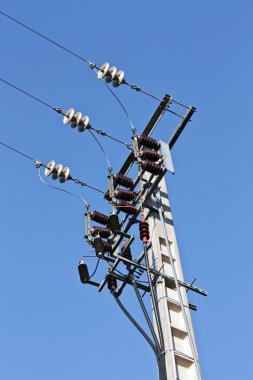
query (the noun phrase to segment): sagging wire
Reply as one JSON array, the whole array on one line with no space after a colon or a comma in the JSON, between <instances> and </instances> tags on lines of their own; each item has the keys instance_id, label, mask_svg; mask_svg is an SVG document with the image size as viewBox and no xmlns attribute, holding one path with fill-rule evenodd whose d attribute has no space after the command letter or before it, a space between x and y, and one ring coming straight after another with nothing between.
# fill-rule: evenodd
<instances>
[{"instance_id":1,"label":"sagging wire","mask_svg":"<svg viewBox=\"0 0 253 380\"><path fill-rule=\"evenodd\" d=\"M2 11L0 11L0 14L5 17L14 22L20 26L26 29L56 46L80 60L87 64L92 70L97 69L95 70L100 70L101 68L94 63L90 61L69 49L58 43L50 38L30 27L13 17L9 15ZM161 102L162 100L159 98L146 91L145 91L136 85L124 81L124 84L128 86L132 89L143 94L152 98L157 101ZM173 98L171 101L178 105L187 109L189 109L189 107L180 102L176 101ZM166 106L165 110L180 117L182 117L182 116L172 111L168 108ZM111 91L109 87L107 88ZM119 101L120 102L118 98L117 101Z\"/></svg>"},{"instance_id":2,"label":"sagging wire","mask_svg":"<svg viewBox=\"0 0 253 380\"><path fill-rule=\"evenodd\" d=\"M107 164L109 172L111 172L112 168L108 157L102 145L96 137L92 132L92 131L88 129L88 131L92 136L95 140L99 146L105 157Z\"/></svg>"},{"instance_id":3,"label":"sagging wire","mask_svg":"<svg viewBox=\"0 0 253 380\"><path fill-rule=\"evenodd\" d=\"M58 190L73 196L80 199L81 201L85 203L86 208L90 207L89 206L88 202L83 198L82 197L67 190L48 184L46 181L45 182L41 176L40 166L41 167L40 163L39 162L36 166L37 167L40 180L47 186L53 189Z\"/></svg>"},{"instance_id":4,"label":"sagging wire","mask_svg":"<svg viewBox=\"0 0 253 380\"><path fill-rule=\"evenodd\" d=\"M37 97L28 92L13 84L1 78L0 77L0 81L1 81L11 87L25 95L29 97L48 107L59 114L66 116L66 112L64 111L59 107L54 107ZM131 144L127 144L127 143L121 140L110 135L106 132L95 128L91 126L88 126L90 127L86 129L90 129L94 131L98 134L102 136L105 136L115 141L124 145L129 149L132 150L132 148Z\"/></svg>"}]
</instances>

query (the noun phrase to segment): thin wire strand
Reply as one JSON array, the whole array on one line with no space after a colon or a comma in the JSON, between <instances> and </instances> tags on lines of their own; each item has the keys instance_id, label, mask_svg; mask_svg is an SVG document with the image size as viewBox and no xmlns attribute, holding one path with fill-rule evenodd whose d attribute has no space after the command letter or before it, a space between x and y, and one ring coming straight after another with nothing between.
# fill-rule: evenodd
<instances>
[{"instance_id":1,"label":"thin wire strand","mask_svg":"<svg viewBox=\"0 0 253 380\"><path fill-rule=\"evenodd\" d=\"M135 129L135 128L129 115L125 107L119 98L112 89L108 86L106 82L102 81L103 83L111 93L117 101L123 110L130 124L131 128L134 133ZM98 74L98 70L95 70L96 74Z\"/></svg>"},{"instance_id":2,"label":"thin wire strand","mask_svg":"<svg viewBox=\"0 0 253 380\"><path fill-rule=\"evenodd\" d=\"M41 33L30 27L21 22L7 14L1 11L0 10L0 14L11 20L24 28L39 36L44 39L58 47L72 55L88 64L89 65L92 63L86 59L60 44L56 42L48 37L47 37Z\"/></svg>"},{"instance_id":3,"label":"thin wire strand","mask_svg":"<svg viewBox=\"0 0 253 380\"><path fill-rule=\"evenodd\" d=\"M6 144L1 141L0 140L0 144L11 150L24 157L28 159L34 161L32 162L36 162L37 161L33 158L18 150L14 148L9 145Z\"/></svg>"},{"instance_id":4,"label":"thin wire strand","mask_svg":"<svg viewBox=\"0 0 253 380\"><path fill-rule=\"evenodd\" d=\"M95 275L98 268L100 261L100 257L97 262L96 266L91 276L89 276L90 279Z\"/></svg>"},{"instance_id":5,"label":"thin wire strand","mask_svg":"<svg viewBox=\"0 0 253 380\"><path fill-rule=\"evenodd\" d=\"M86 63L91 69L95 69L100 70L100 67L86 59L78 54L58 43L51 39L52 38L47 37L41 33L23 23L22 22L7 14L0 10L0 14L19 25L26 29L42 38L56 46L60 48L66 52L79 59ZM125 84L134 90L152 98L160 102L161 102L161 99L143 90L139 87L133 84L126 82L123 83ZM173 102L185 108L189 108L189 107L180 102L178 102L172 99L172 103ZM170 112L172 111L166 108L166 111ZM115 98L120 102L119 99ZM109 87L107 88L111 91Z\"/></svg>"},{"instance_id":6,"label":"thin wire strand","mask_svg":"<svg viewBox=\"0 0 253 380\"><path fill-rule=\"evenodd\" d=\"M107 162L108 168L110 172L111 168L110 162L102 145L96 137L89 128L88 130L89 132L93 137L99 146L104 155Z\"/></svg>"},{"instance_id":7,"label":"thin wire strand","mask_svg":"<svg viewBox=\"0 0 253 380\"><path fill-rule=\"evenodd\" d=\"M0 77L0 81L1 81L11 87L17 90L31 98L52 109L54 109L55 108L51 106L51 105L29 93L16 86L9 82L1 78Z\"/></svg>"},{"instance_id":8,"label":"thin wire strand","mask_svg":"<svg viewBox=\"0 0 253 380\"><path fill-rule=\"evenodd\" d=\"M45 182L41 176L40 166L39 168L38 166L38 171L40 180L47 186L56 190L58 190L73 196L77 198L78 198L85 203L86 207L87 209L89 205L85 199L71 192L61 188L55 187L57 186L50 185L46 182Z\"/></svg>"}]
</instances>

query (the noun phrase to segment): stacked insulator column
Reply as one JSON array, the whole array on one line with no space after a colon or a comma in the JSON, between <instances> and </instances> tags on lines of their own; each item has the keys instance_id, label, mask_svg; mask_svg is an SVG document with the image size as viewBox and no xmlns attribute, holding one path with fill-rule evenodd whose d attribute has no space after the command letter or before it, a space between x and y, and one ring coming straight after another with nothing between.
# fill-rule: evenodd
<instances>
[{"instance_id":1,"label":"stacked insulator column","mask_svg":"<svg viewBox=\"0 0 253 380\"><path fill-rule=\"evenodd\" d=\"M153 139L148 136L144 135L140 135L139 137L138 135L138 141L139 145L141 145L154 150L157 151L159 150L160 146L159 142Z\"/></svg>"},{"instance_id":2,"label":"stacked insulator column","mask_svg":"<svg viewBox=\"0 0 253 380\"><path fill-rule=\"evenodd\" d=\"M117 71L117 68L114 66L110 67L109 63L104 63L101 67L98 73L98 79L105 79L105 82L108 83L112 83L114 87L118 87L122 84L125 83L124 76L124 71L120 70Z\"/></svg>"},{"instance_id":3,"label":"stacked insulator column","mask_svg":"<svg viewBox=\"0 0 253 380\"><path fill-rule=\"evenodd\" d=\"M158 161L161 157L159 153L159 152L149 149L146 149L142 148L144 149L140 150L140 156L142 160L143 158L143 160L147 159L154 162Z\"/></svg>"},{"instance_id":4,"label":"stacked insulator column","mask_svg":"<svg viewBox=\"0 0 253 380\"><path fill-rule=\"evenodd\" d=\"M91 234L93 237L98 235L102 238L108 238L111 234L111 233L110 229L98 226L95 226L91 228Z\"/></svg>"},{"instance_id":5,"label":"stacked insulator column","mask_svg":"<svg viewBox=\"0 0 253 380\"><path fill-rule=\"evenodd\" d=\"M146 160L141 163L141 165L142 169L156 175L160 174L162 171L163 170L161 164L158 164L154 162L147 160Z\"/></svg>"},{"instance_id":6,"label":"stacked insulator column","mask_svg":"<svg viewBox=\"0 0 253 380\"><path fill-rule=\"evenodd\" d=\"M115 185L119 185L123 186L127 188L132 188L133 186L133 180L130 178L122 175L122 174L119 173L113 176Z\"/></svg>"},{"instance_id":7,"label":"stacked insulator column","mask_svg":"<svg viewBox=\"0 0 253 380\"><path fill-rule=\"evenodd\" d=\"M45 176L49 176L52 175L52 179L54 180L59 179L60 182L63 183L69 179L71 179L70 173L70 169L67 167L62 168L64 167L61 164L55 165L55 161L53 160L51 160L47 165L45 171Z\"/></svg>"},{"instance_id":8,"label":"stacked insulator column","mask_svg":"<svg viewBox=\"0 0 253 380\"><path fill-rule=\"evenodd\" d=\"M99 223L103 225L107 225L108 223L109 218L108 216L97 211L93 211L90 216L92 220Z\"/></svg>"},{"instance_id":9,"label":"stacked insulator column","mask_svg":"<svg viewBox=\"0 0 253 380\"><path fill-rule=\"evenodd\" d=\"M128 201L130 201L134 199L135 198L135 194L134 192L130 190L120 189L116 189L114 193L116 198L118 199L122 199Z\"/></svg>"},{"instance_id":10,"label":"stacked insulator column","mask_svg":"<svg viewBox=\"0 0 253 380\"><path fill-rule=\"evenodd\" d=\"M145 243L149 240L150 237L149 232L149 227L148 222L144 221L144 216L142 216L142 220L139 224L140 239Z\"/></svg>"},{"instance_id":11,"label":"stacked insulator column","mask_svg":"<svg viewBox=\"0 0 253 380\"><path fill-rule=\"evenodd\" d=\"M123 200L120 200L118 203L117 208L121 211L126 213L132 215L136 212L136 208L130 203Z\"/></svg>"},{"instance_id":12,"label":"stacked insulator column","mask_svg":"<svg viewBox=\"0 0 253 380\"><path fill-rule=\"evenodd\" d=\"M78 127L78 131L81 132L85 131L88 127L89 129L89 117L87 116L82 116L82 114L81 112L77 112L75 115L75 111L74 108L69 108L71 109L68 109L63 119L63 124L67 125L67 124L71 123L71 128L75 128Z\"/></svg>"}]
</instances>

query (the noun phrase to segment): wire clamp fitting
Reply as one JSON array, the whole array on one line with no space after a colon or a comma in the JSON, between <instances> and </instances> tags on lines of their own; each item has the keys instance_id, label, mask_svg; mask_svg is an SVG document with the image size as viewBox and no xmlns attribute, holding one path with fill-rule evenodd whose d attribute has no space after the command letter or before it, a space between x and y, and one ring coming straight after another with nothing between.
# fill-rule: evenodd
<instances>
[{"instance_id":1,"label":"wire clamp fitting","mask_svg":"<svg viewBox=\"0 0 253 380\"><path fill-rule=\"evenodd\" d=\"M35 166L36 168L40 168L43 164L42 162L36 160L35 162Z\"/></svg>"}]
</instances>

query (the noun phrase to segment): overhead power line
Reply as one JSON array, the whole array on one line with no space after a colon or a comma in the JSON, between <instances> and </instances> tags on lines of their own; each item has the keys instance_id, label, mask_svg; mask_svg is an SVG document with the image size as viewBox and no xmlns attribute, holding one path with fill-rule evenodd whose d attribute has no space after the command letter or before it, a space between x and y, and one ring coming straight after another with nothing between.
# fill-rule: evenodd
<instances>
[{"instance_id":1,"label":"overhead power line","mask_svg":"<svg viewBox=\"0 0 253 380\"><path fill-rule=\"evenodd\" d=\"M10 20L38 36L50 43L65 51L86 64L93 70L95 69L100 71L102 69L95 63L94 63L80 55L62 45L31 27L11 16L4 12L0 10L0 14ZM162 101L161 99L146 91L145 91L135 84L128 83L125 79L122 83L128 86L132 89L154 99L155 100L160 102ZM180 106L189 109L190 107L184 104L173 99L171 99L171 101ZM172 111L168 108L165 110L179 117L183 117L182 116L173 111ZM117 96L111 91L114 95L117 99Z\"/></svg>"}]
</instances>

